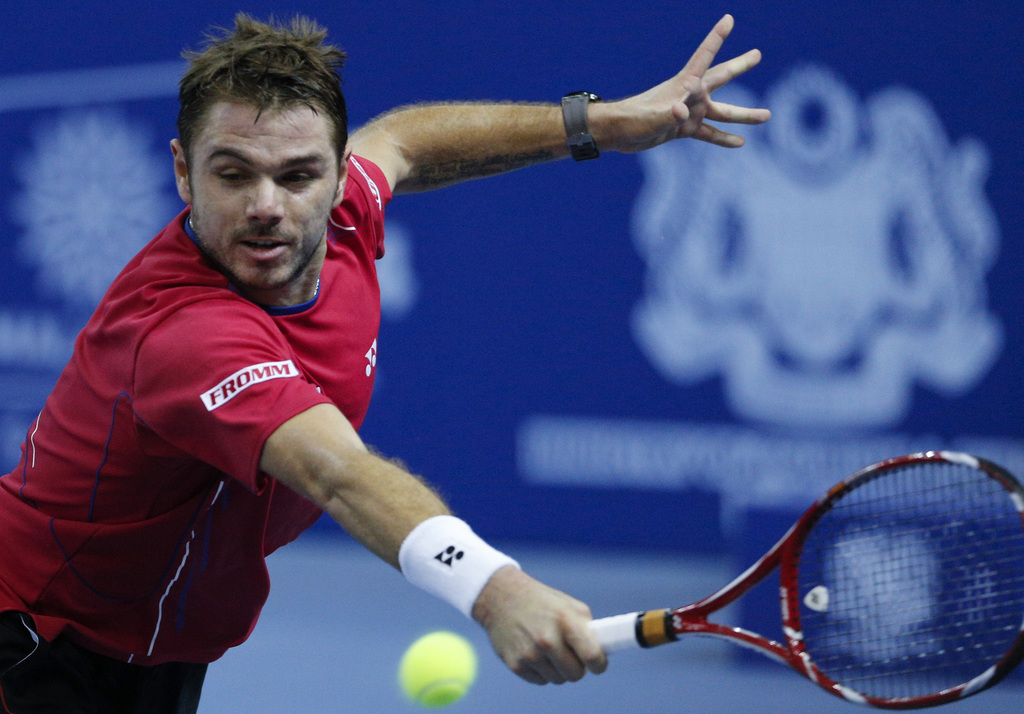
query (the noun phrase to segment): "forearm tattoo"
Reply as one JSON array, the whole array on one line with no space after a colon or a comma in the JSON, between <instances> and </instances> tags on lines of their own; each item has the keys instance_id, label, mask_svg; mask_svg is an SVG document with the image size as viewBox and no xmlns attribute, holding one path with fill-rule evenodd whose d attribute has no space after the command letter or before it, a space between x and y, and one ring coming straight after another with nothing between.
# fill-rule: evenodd
<instances>
[{"instance_id":1,"label":"forearm tattoo","mask_svg":"<svg viewBox=\"0 0 1024 714\"><path fill-rule=\"evenodd\" d=\"M425 163L416 167L410 182L417 188L423 190L431 189L466 180L491 176L523 168L555 158L554 152L546 150L529 153L520 153L490 156L478 159L457 159L434 163Z\"/></svg>"}]
</instances>

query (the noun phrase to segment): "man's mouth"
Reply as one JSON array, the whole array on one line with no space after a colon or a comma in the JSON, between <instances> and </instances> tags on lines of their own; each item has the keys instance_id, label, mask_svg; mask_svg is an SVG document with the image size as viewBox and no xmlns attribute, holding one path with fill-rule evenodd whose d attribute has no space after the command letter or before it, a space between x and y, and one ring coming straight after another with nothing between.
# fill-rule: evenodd
<instances>
[{"instance_id":1,"label":"man's mouth","mask_svg":"<svg viewBox=\"0 0 1024 714\"><path fill-rule=\"evenodd\" d=\"M287 243L269 239L252 239L241 241L241 245L243 245L251 256L264 260L276 258L285 252L287 248Z\"/></svg>"}]
</instances>

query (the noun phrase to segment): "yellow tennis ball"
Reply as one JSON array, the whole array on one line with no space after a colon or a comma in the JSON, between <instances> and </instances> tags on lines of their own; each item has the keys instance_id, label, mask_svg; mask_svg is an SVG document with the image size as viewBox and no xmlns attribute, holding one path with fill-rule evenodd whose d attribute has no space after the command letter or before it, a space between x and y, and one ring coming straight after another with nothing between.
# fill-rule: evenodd
<instances>
[{"instance_id":1,"label":"yellow tennis ball","mask_svg":"<svg viewBox=\"0 0 1024 714\"><path fill-rule=\"evenodd\" d=\"M477 673L477 658L473 646L460 635L445 631L438 631L423 636L414 642L404 654L399 665L398 676L401 688L410 699L426 707L434 708L449 705L464 696L474 681Z\"/></svg>"}]
</instances>

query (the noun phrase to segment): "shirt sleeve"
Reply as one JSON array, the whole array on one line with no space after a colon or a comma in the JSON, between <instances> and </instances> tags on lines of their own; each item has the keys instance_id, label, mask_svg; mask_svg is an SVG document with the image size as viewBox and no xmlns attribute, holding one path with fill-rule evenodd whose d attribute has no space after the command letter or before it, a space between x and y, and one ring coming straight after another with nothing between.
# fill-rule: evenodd
<instances>
[{"instance_id":1,"label":"shirt sleeve","mask_svg":"<svg viewBox=\"0 0 1024 714\"><path fill-rule=\"evenodd\" d=\"M349 168L343 204L340 208L346 220L359 225L372 234L377 259L383 258L384 252L384 209L393 197L386 178L377 165L363 157L351 156L349 160Z\"/></svg>"},{"instance_id":2,"label":"shirt sleeve","mask_svg":"<svg viewBox=\"0 0 1024 714\"><path fill-rule=\"evenodd\" d=\"M140 346L136 360L133 401L135 411L144 426L163 441L237 479L257 494L266 486L267 477L258 470L264 441L284 422L317 404L331 403L295 361L293 353L271 319L256 306L239 299L205 300L182 308L149 333Z\"/></svg>"}]
</instances>

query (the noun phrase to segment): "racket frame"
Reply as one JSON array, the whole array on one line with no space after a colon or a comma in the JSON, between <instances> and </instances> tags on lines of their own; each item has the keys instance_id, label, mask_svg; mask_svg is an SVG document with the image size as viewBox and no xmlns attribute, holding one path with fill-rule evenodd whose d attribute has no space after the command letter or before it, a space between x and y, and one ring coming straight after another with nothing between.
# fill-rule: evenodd
<instances>
[{"instance_id":1,"label":"racket frame","mask_svg":"<svg viewBox=\"0 0 1024 714\"><path fill-rule=\"evenodd\" d=\"M591 625L608 652L635 646L653 647L677 640L681 635L694 634L724 638L788 665L827 691L848 701L885 709L911 709L939 705L969 696L992 686L1007 676L1024 657L1024 621L1013 645L1001 660L969 681L942 691L923 696L900 698L882 698L865 695L836 682L820 670L806 651L800 619L800 596L798 582L798 561L807 534L836 501L853 489L891 469L931 462L945 462L965 465L984 472L1006 488L1024 525L1024 490L1014 477L994 463L968 454L950 451L929 451L888 459L864 468L835 485L808 508L779 541L754 564L728 584L711 595L683 607L631 613L594 621ZM779 592L785 643L778 642L742 628L708 622L710 615L735 601L771 574L777 567L780 579Z\"/></svg>"}]
</instances>

